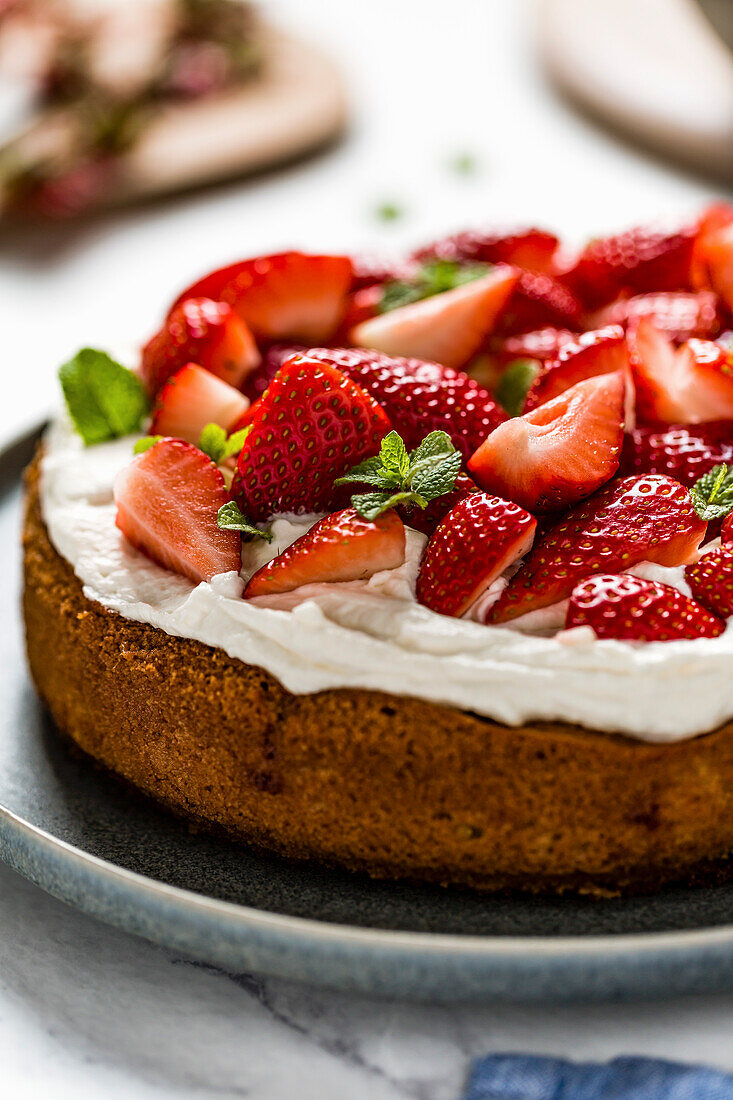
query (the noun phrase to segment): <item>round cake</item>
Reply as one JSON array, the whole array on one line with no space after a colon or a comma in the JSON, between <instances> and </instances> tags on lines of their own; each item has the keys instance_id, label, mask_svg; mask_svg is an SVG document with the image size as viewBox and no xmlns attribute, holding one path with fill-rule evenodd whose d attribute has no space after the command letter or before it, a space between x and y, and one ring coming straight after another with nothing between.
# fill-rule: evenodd
<instances>
[{"instance_id":1,"label":"round cake","mask_svg":"<svg viewBox=\"0 0 733 1100\"><path fill-rule=\"evenodd\" d=\"M47 432L27 478L24 611L31 673L58 727L89 755L180 815L276 853L371 873L482 889L577 890L602 895L726 873L733 847L733 531L733 363L724 329L729 314L733 219L717 207L673 234L638 230L590 246L561 268L556 238L539 231L459 235L420 251L394 271L300 252L258 258L212 273L181 294L133 373L102 352L86 349L60 370L67 408Z\"/></svg>"}]
</instances>

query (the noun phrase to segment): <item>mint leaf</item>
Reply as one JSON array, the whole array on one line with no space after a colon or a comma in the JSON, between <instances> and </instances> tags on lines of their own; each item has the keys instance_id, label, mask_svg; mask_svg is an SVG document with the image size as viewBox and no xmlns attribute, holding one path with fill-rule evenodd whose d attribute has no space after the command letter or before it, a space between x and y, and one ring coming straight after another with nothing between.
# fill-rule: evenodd
<instances>
[{"instance_id":1,"label":"mint leaf","mask_svg":"<svg viewBox=\"0 0 733 1100\"><path fill-rule=\"evenodd\" d=\"M436 430L428 434L417 447L410 453L410 464L414 467L425 459L437 456L443 456L454 452L455 448L448 434L444 431Z\"/></svg>"},{"instance_id":2,"label":"mint leaf","mask_svg":"<svg viewBox=\"0 0 733 1100\"><path fill-rule=\"evenodd\" d=\"M251 430L251 424L228 436L222 457L219 461L223 461L234 455L238 455L242 449L245 441Z\"/></svg>"},{"instance_id":3,"label":"mint leaf","mask_svg":"<svg viewBox=\"0 0 733 1100\"><path fill-rule=\"evenodd\" d=\"M410 483L413 492L430 501L451 491L454 487L456 478L461 469L462 461L462 456L460 452L455 451L442 457L436 456L433 460L427 459L411 474Z\"/></svg>"},{"instance_id":4,"label":"mint leaf","mask_svg":"<svg viewBox=\"0 0 733 1100\"><path fill-rule=\"evenodd\" d=\"M75 427L87 446L138 432L149 409L148 399L144 387L135 374L114 360L105 352L85 347L59 369L59 377L68 410Z\"/></svg>"},{"instance_id":5,"label":"mint leaf","mask_svg":"<svg viewBox=\"0 0 733 1100\"><path fill-rule=\"evenodd\" d=\"M403 441L397 432L392 431L382 440L379 458L381 465L386 477L392 477L398 484L406 477L410 466L409 456Z\"/></svg>"},{"instance_id":6,"label":"mint leaf","mask_svg":"<svg viewBox=\"0 0 733 1100\"><path fill-rule=\"evenodd\" d=\"M136 456L147 451L165 437L160 435L144 436L134 444L133 451Z\"/></svg>"},{"instance_id":7,"label":"mint leaf","mask_svg":"<svg viewBox=\"0 0 733 1100\"><path fill-rule=\"evenodd\" d=\"M444 292L465 284L483 276L492 269L492 265L481 263L460 263L437 259L424 264L411 279L403 280L395 280L384 284L383 294L378 306L379 312L383 313Z\"/></svg>"},{"instance_id":8,"label":"mint leaf","mask_svg":"<svg viewBox=\"0 0 733 1100\"><path fill-rule=\"evenodd\" d=\"M391 495L383 493L375 493L355 494L351 499L352 505L361 516L368 520L373 520L388 510L401 504L410 505L419 504L420 507L425 508L428 502L419 497L414 492L399 492Z\"/></svg>"},{"instance_id":9,"label":"mint leaf","mask_svg":"<svg viewBox=\"0 0 733 1100\"><path fill-rule=\"evenodd\" d=\"M540 369L537 359L521 358L510 362L500 379L496 389L495 398L509 416L513 417L521 415L526 400L527 394Z\"/></svg>"},{"instance_id":10,"label":"mint leaf","mask_svg":"<svg viewBox=\"0 0 733 1100\"><path fill-rule=\"evenodd\" d=\"M733 468L725 464L721 464L714 467L694 484L690 490L693 506L701 519L708 521L725 518L733 509Z\"/></svg>"},{"instance_id":11,"label":"mint leaf","mask_svg":"<svg viewBox=\"0 0 733 1100\"><path fill-rule=\"evenodd\" d=\"M215 464L219 465L231 456L240 452L251 427L248 426L229 436L222 427L214 423L209 423L202 430L198 444L199 449L209 456Z\"/></svg>"},{"instance_id":12,"label":"mint leaf","mask_svg":"<svg viewBox=\"0 0 733 1100\"><path fill-rule=\"evenodd\" d=\"M217 525L220 529L240 531L243 535L261 538L268 542L272 541L273 536L270 531L260 529L245 516L234 501L230 501L219 509L217 516Z\"/></svg>"}]
</instances>

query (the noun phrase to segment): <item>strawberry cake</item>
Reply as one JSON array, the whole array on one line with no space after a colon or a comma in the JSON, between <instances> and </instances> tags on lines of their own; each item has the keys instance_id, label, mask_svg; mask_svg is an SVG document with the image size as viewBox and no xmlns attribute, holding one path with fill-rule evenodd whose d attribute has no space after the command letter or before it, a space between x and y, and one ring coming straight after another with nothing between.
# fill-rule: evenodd
<instances>
[{"instance_id":1,"label":"strawberry cake","mask_svg":"<svg viewBox=\"0 0 733 1100\"><path fill-rule=\"evenodd\" d=\"M602 895L727 874L733 842L733 209L719 203L674 229L634 228L571 252L546 230L458 232L396 263L289 252L237 262L205 276L180 294L136 362L125 365L99 349L83 349L59 371L66 407L47 431L27 477L24 609L31 674L58 727L87 754L181 816L275 853L382 875L489 889L576 890Z\"/></svg>"}]
</instances>

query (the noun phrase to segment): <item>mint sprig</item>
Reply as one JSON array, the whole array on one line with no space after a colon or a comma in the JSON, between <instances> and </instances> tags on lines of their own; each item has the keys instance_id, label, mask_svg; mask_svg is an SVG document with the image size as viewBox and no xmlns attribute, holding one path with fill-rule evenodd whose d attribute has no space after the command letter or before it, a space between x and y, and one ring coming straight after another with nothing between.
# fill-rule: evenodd
<instances>
[{"instance_id":1,"label":"mint sprig","mask_svg":"<svg viewBox=\"0 0 733 1100\"><path fill-rule=\"evenodd\" d=\"M539 372L539 366L538 361L530 358L519 358L510 362L498 382L495 393L496 400L510 417L520 416L523 410L528 392Z\"/></svg>"},{"instance_id":2,"label":"mint sprig","mask_svg":"<svg viewBox=\"0 0 733 1100\"><path fill-rule=\"evenodd\" d=\"M690 490L693 506L699 517L706 521L716 520L724 518L733 510L733 467L724 464L720 464L715 466L695 483Z\"/></svg>"},{"instance_id":3,"label":"mint sprig","mask_svg":"<svg viewBox=\"0 0 733 1100\"><path fill-rule=\"evenodd\" d=\"M483 263L460 263L438 259L425 263L411 279L390 281L384 285L382 297L378 305L379 312L384 313L461 286L485 275L491 270L491 265Z\"/></svg>"},{"instance_id":4,"label":"mint sprig","mask_svg":"<svg viewBox=\"0 0 733 1100\"><path fill-rule=\"evenodd\" d=\"M252 426L248 426L228 436L224 429L215 423L209 423L202 430L198 444L199 449L209 456L215 464L219 465L228 458L240 452Z\"/></svg>"},{"instance_id":5,"label":"mint sprig","mask_svg":"<svg viewBox=\"0 0 733 1100\"><path fill-rule=\"evenodd\" d=\"M162 435L151 435L149 436L145 436L136 441L133 448L133 452L136 456L144 453L164 438Z\"/></svg>"},{"instance_id":6,"label":"mint sprig","mask_svg":"<svg viewBox=\"0 0 733 1100\"><path fill-rule=\"evenodd\" d=\"M399 433L392 431L383 439L379 455L364 461L336 480L336 486L355 482L372 486L376 491L354 494L350 500L357 512L367 520L373 520L386 511L399 505L426 508L430 501L452 490L461 467L462 457L444 431L433 431L409 454Z\"/></svg>"},{"instance_id":7,"label":"mint sprig","mask_svg":"<svg viewBox=\"0 0 733 1100\"><path fill-rule=\"evenodd\" d=\"M149 410L148 398L142 383L136 375L102 351L85 347L59 369L59 376L66 404L75 428L87 446L131 434L139 430Z\"/></svg>"},{"instance_id":8,"label":"mint sprig","mask_svg":"<svg viewBox=\"0 0 733 1100\"><path fill-rule=\"evenodd\" d=\"M247 536L261 538L268 542L272 542L273 534L268 530L260 529L245 516L234 501L230 501L218 510L217 517L217 526L221 529L238 531Z\"/></svg>"}]
</instances>

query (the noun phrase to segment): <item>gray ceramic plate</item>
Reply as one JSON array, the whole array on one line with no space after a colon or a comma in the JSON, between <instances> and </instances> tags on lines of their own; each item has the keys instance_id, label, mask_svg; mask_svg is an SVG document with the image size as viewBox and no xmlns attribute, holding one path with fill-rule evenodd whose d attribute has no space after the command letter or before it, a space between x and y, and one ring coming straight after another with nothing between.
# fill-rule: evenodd
<instances>
[{"instance_id":1,"label":"gray ceramic plate","mask_svg":"<svg viewBox=\"0 0 733 1100\"><path fill-rule=\"evenodd\" d=\"M56 735L36 698L25 669L18 612L19 475L34 443L30 437L0 454L0 617L0 680L3 706L0 715L0 856L43 889L93 915L183 953L235 971L252 970L347 989L414 998L449 999L492 998L537 999L626 996L733 987L733 885L704 889L674 889L650 898L596 902L580 899L491 898L462 892L387 883L263 857L233 844L196 834L72 752Z\"/></svg>"}]
</instances>

